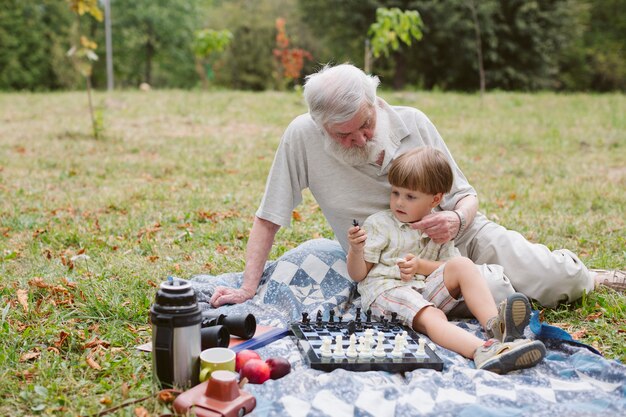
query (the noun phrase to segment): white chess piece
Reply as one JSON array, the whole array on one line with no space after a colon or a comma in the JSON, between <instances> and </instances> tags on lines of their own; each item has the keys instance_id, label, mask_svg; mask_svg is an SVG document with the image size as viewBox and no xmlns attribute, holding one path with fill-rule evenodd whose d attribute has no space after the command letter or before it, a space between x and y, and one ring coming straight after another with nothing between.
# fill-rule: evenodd
<instances>
[{"instance_id":1,"label":"white chess piece","mask_svg":"<svg viewBox=\"0 0 626 417\"><path fill-rule=\"evenodd\" d=\"M365 344L365 338L364 336L360 336L358 340L359 342L359 343L357 347L357 351L359 351L360 352Z\"/></svg>"},{"instance_id":2,"label":"white chess piece","mask_svg":"<svg viewBox=\"0 0 626 417\"><path fill-rule=\"evenodd\" d=\"M418 344L418 348L416 352L416 355L422 356L426 356L425 347L426 344L424 339L422 338L420 338Z\"/></svg>"},{"instance_id":3,"label":"white chess piece","mask_svg":"<svg viewBox=\"0 0 626 417\"><path fill-rule=\"evenodd\" d=\"M335 339L335 348L333 354L333 356L338 357L343 357L344 355L342 335L337 335Z\"/></svg>"},{"instance_id":4,"label":"white chess piece","mask_svg":"<svg viewBox=\"0 0 626 417\"><path fill-rule=\"evenodd\" d=\"M332 357L332 353L331 348L332 339L328 337L324 337L322 340L322 344L320 349L320 353L322 357Z\"/></svg>"},{"instance_id":5,"label":"white chess piece","mask_svg":"<svg viewBox=\"0 0 626 417\"><path fill-rule=\"evenodd\" d=\"M394 347L391 353L392 356L397 357L402 357L404 349L402 339L402 335L398 334L397 333L394 339Z\"/></svg>"},{"instance_id":6,"label":"white chess piece","mask_svg":"<svg viewBox=\"0 0 626 417\"><path fill-rule=\"evenodd\" d=\"M350 337L350 342L348 348L346 352L346 356L350 358L354 358L358 356L358 353L356 347L356 337L353 333Z\"/></svg>"},{"instance_id":7,"label":"white chess piece","mask_svg":"<svg viewBox=\"0 0 626 417\"><path fill-rule=\"evenodd\" d=\"M385 357L386 355L384 348L384 334L381 332L378 333L377 341L377 345L375 350L373 354L375 357L380 358Z\"/></svg>"},{"instance_id":8,"label":"white chess piece","mask_svg":"<svg viewBox=\"0 0 626 417\"><path fill-rule=\"evenodd\" d=\"M370 334L363 338L360 351L359 353L359 357L366 358L368 358L372 356L371 344L372 342L372 335Z\"/></svg>"},{"instance_id":9,"label":"white chess piece","mask_svg":"<svg viewBox=\"0 0 626 417\"><path fill-rule=\"evenodd\" d=\"M372 344L373 346L374 338L374 330L370 328L371 329L366 329L364 335L365 340L365 344L367 344L367 346L371 348Z\"/></svg>"},{"instance_id":10,"label":"white chess piece","mask_svg":"<svg viewBox=\"0 0 626 417\"><path fill-rule=\"evenodd\" d=\"M401 335L402 337L403 349L406 349L408 345L409 344L407 338L408 340L408 333L407 331L403 331Z\"/></svg>"}]
</instances>

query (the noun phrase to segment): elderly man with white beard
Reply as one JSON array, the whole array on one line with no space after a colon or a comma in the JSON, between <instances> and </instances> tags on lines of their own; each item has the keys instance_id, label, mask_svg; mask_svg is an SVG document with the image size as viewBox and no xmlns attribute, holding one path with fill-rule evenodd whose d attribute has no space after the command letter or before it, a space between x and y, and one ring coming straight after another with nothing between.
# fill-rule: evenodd
<instances>
[{"instance_id":1,"label":"elderly man with white beard","mask_svg":"<svg viewBox=\"0 0 626 417\"><path fill-rule=\"evenodd\" d=\"M302 200L302 190L309 188L345 252L348 248L346 231L355 219L362 223L368 216L388 207L390 188L386 174L392 160L409 149L425 146L437 148L445 153L455 174L451 192L446 194L434 213L411 225L438 243L454 240L462 255L469 257L479 266L497 303L516 290L548 307L556 306L559 302L576 300L594 288L594 277L573 252L566 250L550 251L547 247L529 242L522 236L490 221L478 211L477 193L460 170L435 127L425 114L414 108L389 105L375 94L380 80L349 64L326 66L306 79L303 95L310 111L295 118L286 129L278 148L268 177L264 195L255 217L248 241L242 288L217 287L211 299L212 306L244 302L255 295L276 233L280 227L289 227L293 211Z\"/></svg>"}]
</instances>

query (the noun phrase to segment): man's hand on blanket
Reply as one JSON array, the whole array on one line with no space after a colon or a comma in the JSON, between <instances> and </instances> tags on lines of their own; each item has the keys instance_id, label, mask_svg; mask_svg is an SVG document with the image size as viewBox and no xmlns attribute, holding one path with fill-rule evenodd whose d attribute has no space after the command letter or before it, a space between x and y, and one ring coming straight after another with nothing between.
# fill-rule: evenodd
<instances>
[{"instance_id":1,"label":"man's hand on blanket","mask_svg":"<svg viewBox=\"0 0 626 417\"><path fill-rule=\"evenodd\" d=\"M216 287L215 291L210 300L211 305L214 307L218 307L227 304L239 304L244 302L254 297L255 292L244 288Z\"/></svg>"}]
</instances>

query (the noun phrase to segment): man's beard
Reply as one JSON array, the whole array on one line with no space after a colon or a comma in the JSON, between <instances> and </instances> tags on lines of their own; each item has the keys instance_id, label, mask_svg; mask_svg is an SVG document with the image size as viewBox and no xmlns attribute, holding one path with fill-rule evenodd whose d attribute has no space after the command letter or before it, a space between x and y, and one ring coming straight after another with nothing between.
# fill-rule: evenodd
<instances>
[{"instance_id":1,"label":"man's beard","mask_svg":"<svg viewBox=\"0 0 626 417\"><path fill-rule=\"evenodd\" d=\"M382 151L384 151L389 140L390 128L389 116L386 112L377 110L377 116L375 132L372 138L366 142L365 146L361 147L354 146L349 148L343 147L324 130L323 132L325 141L325 150L329 153L333 155L338 159L351 166L360 166L369 163L376 163Z\"/></svg>"}]
</instances>

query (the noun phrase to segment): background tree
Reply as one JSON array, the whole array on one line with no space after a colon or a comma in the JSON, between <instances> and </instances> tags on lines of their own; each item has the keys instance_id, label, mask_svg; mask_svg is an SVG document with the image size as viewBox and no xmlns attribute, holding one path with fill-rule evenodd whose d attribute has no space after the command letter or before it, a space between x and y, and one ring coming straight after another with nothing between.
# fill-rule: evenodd
<instances>
[{"instance_id":1,"label":"background tree","mask_svg":"<svg viewBox=\"0 0 626 417\"><path fill-rule=\"evenodd\" d=\"M580 30L573 34L574 42L567 51L566 59L562 60L563 65L561 69L562 75L563 87L569 89L578 89L582 88L600 91L620 90L626 92L626 12L626 0L597 0L575 2L575 15L582 23L584 30Z\"/></svg>"},{"instance_id":2,"label":"background tree","mask_svg":"<svg viewBox=\"0 0 626 417\"><path fill-rule=\"evenodd\" d=\"M94 138L98 140L100 129L99 123L95 117L91 91L92 90L91 79L93 63L99 59L95 52L97 44L85 36L82 31L80 22L83 15L89 15L99 22L103 21L103 14L97 4L97 0L68 0L70 8L77 16L77 25L76 30L79 41L74 43L67 54L72 60L76 68L86 80L89 109L92 123L92 129Z\"/></svg>"},{"instance_id":3,"label":"background tree","mask_svg":"<svg viewBox=\"0 0 626 417\"><path fill-rule=\"evenodd\" d=\"M289 23L290 27L299 28L290 37L290 42L309 52L315 57L315 61L304 61L303 72L310 73L317 62L317 49L320 43L316 41L303 20L302 13L297 7L297 0L261 0L252 2L247 0L228 0L230 1L217 2L204 19L204 26L219 29L229 28L233 33L233 39L230 47L222 56L219 61L220 71L216 76L216 83L232 88L258 90L275 87L275 59L272 51L276 48L275 37L277 33L275 27L275 20L280 17L284 18Z\"/></svg>"},{"instance_id":4,"label":"background tree","mask_svg":"<svg viewBox=\"0 0 626 417\"><path fill-rule=\"evenodd\" d=\"M196 70L201 80L202 84L205 89L208 87L208 81L214 79L214 73L213 68L214 62L218 55L222 53L226 49L233 37L232 33L227 30L216 31L212 29L205 29L195 32L193 46L192 46L196 60Z\"/></svg>"},{"instance_id":5,"label":"background tree","mask_svg":"<svg viewBox=\"0 0 626 417\"><path fill-rule=\"evenodd\" d=\"M195 59L192 49L194 31L202 28L199 2L186 0L116 0L111 3L112 17L113 49L115 53L114 68L117 84L135 87L144 82L157 87L179 87L188 88L196 85ZM104 87L106 83L106 71L105 64L102 60L95 68L94 80L97 85ZM99 25L93 29L99 43L104 44L104 25Z\"/></svg>"},{"instance_id":6,"label":"background tree","mask_svg":"<svg viewBox=\"0 0 626 417\"><path fill-rule=\"evenodd\" d=\"M351 62L362 68L364 64L363 50L369 26L376 21L376 9L380 7L419 11L424 24L420 46L405 46L377 59L375 72L383 78L385 86L474 91L478 88L481 60L477 58L478 38L482 46L484 80L489 88L515 90L563 89L567 90L626 91L626 0L315 0L113 0L112 4L114 63L117 85L135 87L145 80L156 87L193 88L198 84L192 47L194 32L202 28L227 29L234 33L230 48L211 64L220 71L213 82L227 88L262 89L274 87L275 18L282 17L289 23L291 43L310 52L315 60L304 62L303 74L312 73L321 64ZM66 0L5 0L0 3L0 90L76 89L82 87L83 79L67 65L66 49L72 38L70 28L73 17ZM104 45L103 23L83 19L85 34L99 45ZM106 65L102 60L95 63L91 79L95 88L106 87ZM474 14L468 4L474 4Z\"/></svg>"},{"instance_id":7,"label":"background tree","mask_svg":"<svg viewBox=\"0 0 626 417\"><path fill-rule=\"evenodd\" d=\"M422 34L421 30L423 23L417 11L413 10L403 11L397 8L378 8L376 12L376 21L370 26L368 33L371 43L371 48L374 58L378 58L382 54L388 57L391 50L398 54L397 61L401 55L399 51L401 47L401 42L411 47L413 38L418 41L422 39ZM405 82L405 72L403 66L397 66L394 81L394 86L402 86ZM365 71L369 73L372 69L368 67L370 61L366 55L366 60ZM366 54L368 53L370 43L367 43Z\"/></svg>"},{"instance_id":8,"label":"background tree","mask_svg":"<svg viewBox=\"0 0 626 417\"><path fill-rule=\"evenodd\" d=\"M70 88L82 85L81 76L68 65L66 54L71 37L71 26L74 18L65 1L55 0L28 1L16 0L3 0L0 4L0 89L31 90Z\"/></svg>"},{"instance_id":9,"label":"background tree","mask_svg":"<svg viewBox=\"0 0 626 417\"><path fill-rule=\"evenodd\" d=\"M290 47L290 41L285 28L286 22L284 18L277 18L275 23L276 31L276 46L273 50L273 54L275 58L276 68L275 77L278 89L285 89L288 83L293 83L297 84L302 74L302 70L304 66L305 60L312 60L312 55L307 51L301 48L296 48Z\"/></svg>"}]
</instances>

